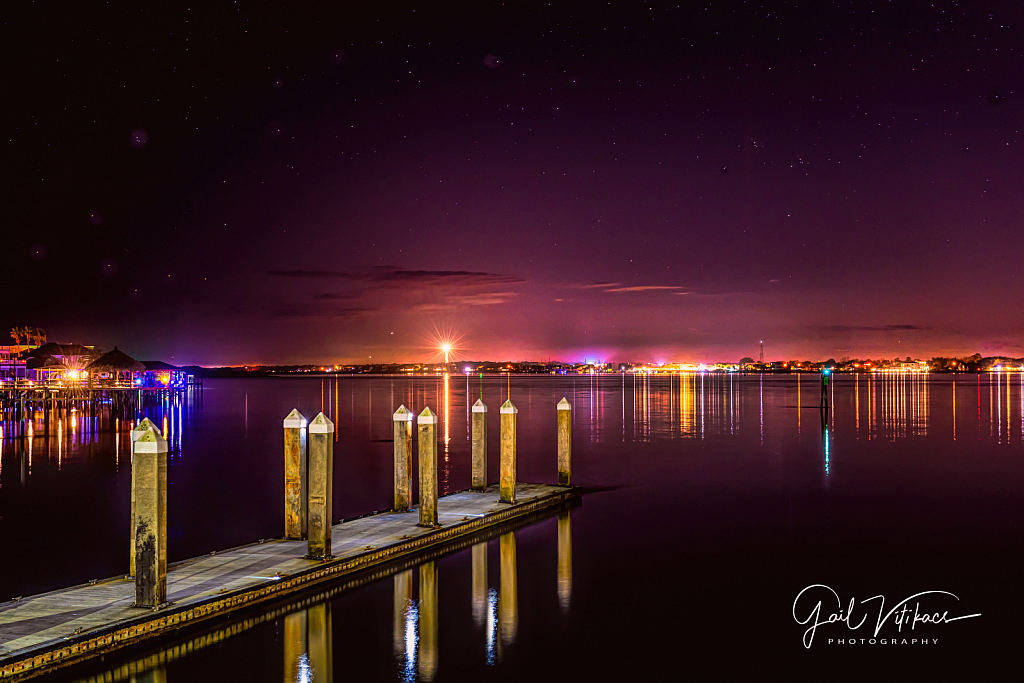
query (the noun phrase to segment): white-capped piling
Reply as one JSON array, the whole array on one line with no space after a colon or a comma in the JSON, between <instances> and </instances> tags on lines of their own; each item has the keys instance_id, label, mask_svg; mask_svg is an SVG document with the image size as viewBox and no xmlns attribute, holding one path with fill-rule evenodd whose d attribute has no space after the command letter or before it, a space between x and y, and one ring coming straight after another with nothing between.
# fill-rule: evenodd
<instances>
[{"instance_id":1,"label":"white-capped piling","mask_svg":"<svg viewBox=\"0 0 1024 683\"><path fill-rule=\"evenodd\" d=\"M558 458L557 462L558 468L558 485L569 486L571 481L571 448L572 444L571 429L571 405L564 396L557 405L557 432Z\"/></svg>"},{"instance_id":2,"label":"white-capped piling","mask_svg":"<svg viewBox=\"0 0 1024 683\"><path fill-rule=\"evenodd\" d=\"M307 535L307 498L308 494L306 418L294 408L283 421L284 433L284 445L285 527L284 538L291 540L304 540Z\"/></svg>"},{"instance_id":3,"label":"white-capped piling","mask_svg":"<svg viewBox=\"0 0 1024 683\"><path fill-rule=\"evenodd\" d=\"M412 506L412 433L412 422L415 415L402 404L394 414L394 509L398 512L408 512Z\"/></svg>"},{"instance_id":4,"label":"white-capped piling","mask_svg":"<svg viewBox=\"0 0 1024 683\"><path fill-rule=\"evenodd\" d=\"M308 522L307 526L308 540L308 558L313 559L327 559L331 557L331 534L333 514L333 443L334 423L321 412L309 423L308 430L309 449L308 454Z\"/></svg>"},{"instance_id":5,"label":"white-capped piling","mask_svg":"<svg viewBox=\"0 0 1024 683\"><path fill-rule=\"evenodd\" d=\"M130 538L129 561L129 568L128 577L134 577L136 572L135 565L136 508L136 482L135 477L136 471L133 463L131 468L130 493ZM130 432L133 460L134 462L134 447L137 440L149 429L153 429L159 431L156 425L146 417Z\"/></svg>"},{"instance_id":6,"label":"white-capped piling","mask_svg":"<svg viewBox=\"0 0 1024 683\"><path fill-rule=\"evenodd\" d=\"M418 441L419 489L419 521L418 525L432 528L438 526L438 519L437 502L438 498L437 477L437 415L427 406L418 416Z\"/></svg>"},{"instance_id":7,"label":"white-capped piling","mask_svg":"<svg viewBox=\"0 0 1024 683\"><path fill-rule=\"evenodd\" d=\"M516 468L516 427L517 409L509 398L500 408L501 433L500 440L500 463L499 502L513 504L515 503Z\"/></svg>"},{"instance_id":8,"label":"white-capped piling","mask_svg":"<svg viewBox=\"0 0 1024 683\"><path fill-rule=\"evenodd\" d=\"M149 424L146 429L133 444L133 469L136 496L135 517L135 606L154 608L166 602L167 543L167 442L156 428Z\"/></svg>"},{"instance_id":9,"label":"white-capped piling","mask_svg":"<svg viewBox=\"0 0 1024 683\"><path fill-rule=\"evenodd\" d=\"M487 487L487 407L479 398L472 407L472 470L471 489L478 491L484 491Z\"/></svg>"}]
</instances>

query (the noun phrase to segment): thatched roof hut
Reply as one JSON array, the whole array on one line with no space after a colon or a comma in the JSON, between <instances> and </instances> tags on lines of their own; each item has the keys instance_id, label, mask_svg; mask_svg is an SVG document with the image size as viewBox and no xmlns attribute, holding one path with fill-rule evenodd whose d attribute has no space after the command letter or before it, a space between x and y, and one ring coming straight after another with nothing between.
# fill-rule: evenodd
<instances>
[{"instance_id":1,"label":"thatched roof hut","mask_svg":"<svg viewBox=\"0 0 1024 683\"><path fill-rule=\"evenodd\" d=\"M98 372L142 372L146 370L145 365L121 351L116 346L113 350L101 356L89 364L85 369L91 373Z\"/></svg>"}]
</instances>

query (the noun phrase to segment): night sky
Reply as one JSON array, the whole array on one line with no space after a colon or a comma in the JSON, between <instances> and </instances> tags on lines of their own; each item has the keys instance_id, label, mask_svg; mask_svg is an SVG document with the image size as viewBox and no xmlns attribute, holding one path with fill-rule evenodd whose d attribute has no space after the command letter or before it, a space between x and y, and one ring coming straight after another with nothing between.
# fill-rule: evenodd
<instances>
[{"instance_id":1,"label":"night sky","mask_svg":"<svg viewBox=\"0 0 1024 683\"><path fill-rule=\"evenodd\" d=\"M1019 2L636 2L295 3L242 1L192 3L5 3L3 15L3 192L0 326L42 326L54 341L116 346L138 358L189 364L400 362L433 358L436 333L453 333L459 358L504 360L711 361L756 357L762 339L767 360L1024 353L1024 5Z\"/></svg>"}]
</instances>

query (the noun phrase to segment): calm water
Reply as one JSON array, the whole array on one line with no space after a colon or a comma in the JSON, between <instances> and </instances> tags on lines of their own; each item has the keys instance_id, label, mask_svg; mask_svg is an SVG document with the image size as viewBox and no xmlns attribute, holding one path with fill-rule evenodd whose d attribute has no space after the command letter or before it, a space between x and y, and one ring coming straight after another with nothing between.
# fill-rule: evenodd
<instances>
[{"instance_id":1,"label":"calm water","mask_svg":"<svg viewBox=\"0 0 1024 683\"><path fill-rule=\"evenodd\" d=\"M777 674L798 678L977 676L1013 664L1024 632L1019 552L1024 538L1024 402L1022 374L836 378L831 418L822 426L815 376L512 377L511 396L519 409L519 480L555 480L555 404L564 394L574 406L574 482L587 488L582 505L486 533L444 553L389 566L385 577L331 585L72 675L111 680L572 680ZM391 414L401 402L417 412L428 405L442 416L441 492L469 487L468 404L482 395L493 416L508 393L507 378L444 377L208 380L202 399L148 412L170 434L169 525L171 561L282 534L283 480L281 419L295 406L310 417L322 408L336 423L335 520L391 507ZM128 425L78 418L44 433L38 420L31 439L12 439L5 424L0 468L0 601L125 572L129 519ZM917 598L919 612L982 616L942 624L885 622L870 645L880 600L855 605L853 626L867 613L869 621L855 632L842 623L821 625L809 649L801 643L806 627L794 619L794 600L803 588L826 584L846 603L883 594L886 613L902 599L923 591L950 591ZM821 599L821 621L841 607L818 588L796 603L800 619ZM489 443L498 444L497 420L491 419ZM490 479L498 479L495 452Z\"/></svg>"}]
</instances>

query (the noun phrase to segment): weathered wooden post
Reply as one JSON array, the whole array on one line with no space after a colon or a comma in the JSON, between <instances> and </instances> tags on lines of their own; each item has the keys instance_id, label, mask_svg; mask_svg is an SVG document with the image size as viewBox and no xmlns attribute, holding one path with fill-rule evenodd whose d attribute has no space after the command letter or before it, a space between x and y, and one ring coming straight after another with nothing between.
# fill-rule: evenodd
<instances>
[{"instance_id":1,"label":"weathered wooden post","mask_svg":"<svg viewBox=\"0 0 1024 683\"><path fill-rule=\"evenodd\" d=\"M516 468L516 422L517 410L509 398L500 408L501 433L500 452L500 463L499 502L513 504L515 503Z\"/></svg>"},{"instance_id":2,"label":"weathered wooden post","mask_svg":"<svg viewBox=\"0 0 1024 683\"><path fill-rule=\"evenodd\" d=\"M294 540L302 540L307 538L307 499L308 495L306 418L294 408L283 421L284 428L285 490L285 539Z\"/></svg>"},{"instance_id":3,"label":"weathered wooden post","mask_svg":"<svg viewBox=\"0 0 1024 683\"><path fill-rule=\"evenodd\" d=\"M321 412L309 423L308 430L309 449L308 466L308 559L329 559L331 555L331 539L333 507L332 493L333 475L333 442L334 424Z\"/></svg>"},{"instance_id":4,"label":"weathered wooden post","mask_svg":"<svg viewBox=\"0 0 1024 683\"><path fill-rule=\"evenodd\" d=\"M488 604L487 563L487 541L475 544L472 548L472 614L475 625L479 628L483 627L485 620Z\"/></svg>"},{"instance_id":5,"label":"weathered wooden post","mask_svg":"<svg viewBox=\"0 0 1024 683\"><path fill-rule=\"evenodd\" d=\"M151 426L133 444L133 470L136 486L135 591L136 595L135 606L154 608L166 603L167 537L167 443L157 430Z\"/></svg>"},{"instance_id":6,"label":"weathered wooden post","mask_svg":"<svg viewBox=\"0 0 1024 683\"><path fill-rule=\"evenodd\" d=\"M425 681L429 681L433 679L437 669L438 647L438 595L437 566L435 561L429 561L419 566L419 584L420 616L419 633L420 647L418 661L418 670L420 678Z\"/></svg>"},{"instance_id":7,"label":"weathered wooden post","mask_svg":"<svg viewBox=\"0 0 1024 683\"><path fill-rule=\"evenodd\" d=\"M557 405L557 419L558 469L558 485L569 486L571 478L571 406L565 397Z\"/></svg>"},{"instance_id":8,"label":"weathered wooden post","mask_svg":"<svg viewBox=\"0 0 1024 683\"><path fill-rule=\"evenodd\" d=\"M394 414L394 511L399 512L408 512L412 506L412 491L411 487L412 479L412 420L415 415L402 404Z\"/></svg>"},{"instance_id":9,"label":"weathered wooden post","mask_svg":"<svg viewBox=\"0 0 1024 683\"><path fill-rule=\"evenodd\" d=\"M420 506L418 526L433 528L438 526L437 499L437 415L427 407L418 415L419 502Z\"/></svg>"},{"instance_id":10,"label":"weathered wooden post","mask_svg":"<svg viewBox=\"0 0 1024 683\"><path fill-rule=\"evenodd\" d=\"M132 460L130 485L131 489L130 495L131 503L129 567L128 577L134 577L136 572L135 557L136 515L136 470L134 466L134 462L135 444L142 435L149 429L158 430L155 424L146 416L130 433L132 452Z\"/></svg>"},{"instance_id":11,"label":"weathered wooden post","mask_svg":"<svg viewBox=\"0 0 1024 683\"><path fill-rule=\"evenodd\" d=\"M571 527L571 510L565 510L559 513L557 525L557 591L562 612L567 613L569 608L572 590L572 550Z\"/></svg>"},{"instance_id":12,"label":"weathered wooden post","mask_svg":"<svg viewBox=\"0 0 1024 683\"><path fill-rule=\"evenodd\" d=\"M472 407L472 472L471 489L478 491L484 491L487 487L487 407L479 398Z\"/></svg>"},{"instance_id":13,"label":"weathered wooden post","mask_svg":"<svg viewBox=\"0 0 1024 683\"><path fill-rule=\"evenodd\" d=\"M498 616L500 641L503 646L508 646L516 639L518 621L517 582L517 566L515 533L510 531L500 536L499 541L500 569L500 591L498 603Z\"/></svg>"}]
</instances>

